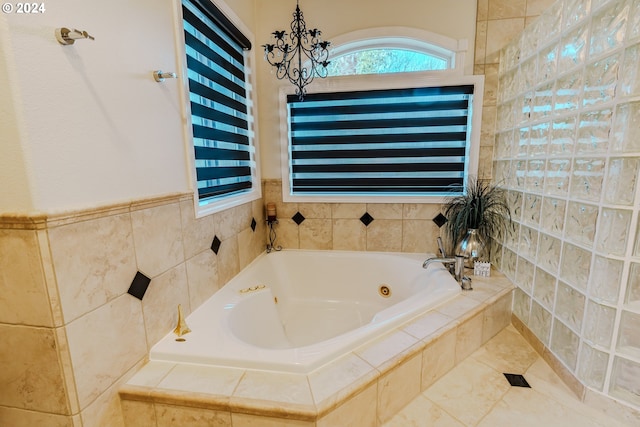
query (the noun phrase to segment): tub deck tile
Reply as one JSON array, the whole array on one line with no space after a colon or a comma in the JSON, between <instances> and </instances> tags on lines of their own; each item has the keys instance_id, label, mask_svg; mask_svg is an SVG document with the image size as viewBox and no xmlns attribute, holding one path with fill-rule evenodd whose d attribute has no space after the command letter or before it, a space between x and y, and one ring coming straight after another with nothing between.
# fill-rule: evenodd
<instances>
[{"instance_id":1,"label":"tub deck tile","mask_svg":"<svg viewBox=\"0 0 640 427\"><path fill-rule=\"evenodd\" d=\"M421 350L421 347L417 338L401 330L395 330L386 334L380 338L355 350L355 353L372 366L382 373L399 364L412 355Z\"/></svg>"},{"instance_id":2,"label":"tub deck tile","mask_svg":"<svg viewBox=\"0 0 640 427\"><path fill-rule=\"evenodd\" d=\"M427 339L429 341L436 338L443 333L455 327L458 323L455 319L438 312L434 311L419 317L407 324L402 330L420 340L424 340Z\"/></svg>"}]
</instances>

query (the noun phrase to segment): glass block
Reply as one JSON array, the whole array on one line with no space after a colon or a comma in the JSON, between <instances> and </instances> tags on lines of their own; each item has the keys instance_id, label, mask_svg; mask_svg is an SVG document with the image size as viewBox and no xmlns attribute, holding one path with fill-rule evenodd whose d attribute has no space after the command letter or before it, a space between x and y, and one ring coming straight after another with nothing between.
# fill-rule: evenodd
<instances>
[{"instance_id":1,"label":"glass block","mask_svg":"<svg viewBox=\"0 0 640 427\"><path fill-rule=\"evenodd\" d=\"M512 219L515 221L520 221L522 217L522 209L523 193L516 191L508 191L507 196L507 201L509 206L511 210Z\"/></svg>"},{"instance_id":2,"label":"glass block","mask_svg":"<svg viewBox=\"0 0 640 427\"><path fill-rule=\"evenodd\" d=\"M535 280L533 290L533 295L540 304L550 311L552 311L555 299L556 291L556 279L554 276L539 268L536 268Z\"/></svg>"},{"instance_id":3,"label":"glass block","mask_svg":"<svg viewBox=\"0 0 640 427\"><path fill-rule=\"evenodd\" d=\"M505 235L504 242L505 246L515 251L519 250L518 249L519 235L520 224L514 223L513 222L514 232L508 233Z\"/></svg>"},{"instance_id":4,"label":"glass block","mask_svg":"<svg viewBox=\"0 0 640 427\"><path fill-rule=\"evenodd\" d=\"M513 312L523 323L527 324L529 319L530 309L531 303L531 299L521 288L516 288L514 293L514 297Z\"/></svg>"},{"instance_id":5,"label":"glass block","mask_svg":"<svg viewBox=\"0 0 640 427\"><path fill-rule=\"evenodd\" d=\"M517 150L516 157L527 157L530 138L530 127L521 127L516 133L517 141Z\"/></svg>"},{"instance_id":6,"label":"glass block","mask_svg":"<svg viewBox=\"0 0 640 427\"><path fill-rule=\"evenodd\" d=\"M610 259L600 256L596 256L594 262L594 267L590 276L589 281L588 293L591 298L598 301L613 304L617 304L624 263L619 260Z\"/></svg>"},{"instance_id":7,"label":"glass block","mask_svg":"<svg viewBox=\"0 0 640 427\"><path fill-rule=\"evenodd\" d=\"M597 206L576 202L570 202L567 209L566 230L566 237L572 240L589 246L593 246L598 216L598 208Z\"/></svg>"},{"instance_id":8,"label":"glass block","mask_svg":"<svg viewBox=\"0 0 640 427\"><path fill-rule=\"evenodd\" d=\"M567 29L573 27L582 21L588 16L590 9L590 5L588 1L582 0L565 0L565 7L563 17L563 28Z\"/></svg>"},{"instance_id":9,"label":"glass block","mask_svg":"<svg viewBox=\"0 0 640 427\"><path fill-rule=\"evenodd\" d=\"M616 116L614 120L610 145L610 153L619 153L640 152L640 102L632 102L634 103L619 104L616 109Z\"/></svg>"},{"instance_id":10,"label":"glass block","mask_svg":"<svg viewBox=\"0 0 640 427\"><path fill-rule=\"evenodd\" d=\"M636 1L630 1L630 8L628 16L628 21L627 26L628 30L627 36L627 40L631 40L635 38L640 36L640 2Z\"/></svg>"},{"instance_id":11,"label":"glass block","mask_svg":"<svg viewBox=\"0 0 640 427\"><path fill-rule=\"evenodd\" d=\"M640 378L640 364L633 361L616 356L614 360L609 394L614 397L618 398L633 405L640 406L640 381L637 379Z\"/></svg>"},{"instance_id":12,"label":"glass block","mask_svg":"<svg viewBox=\"0 0 640 427\"><path fill-rule=\"evenodd\" d=\"M545 160L530 160L528 162L525 181L525 187L528 191L535 192L542 192L544 185L545 166L546 162Z\"/></svg>"},{"instance_id":13,"label":"glass block","mask_svg":"<svg viewBox=\"0 0 640 427\"><path fill-rule=\"evenodd\" d=\"M617 351L622 354L636 358L640 358L640 333L637 332L640 330L640 314L624 310L622 312L617 343Z\"/></svg>"},{"instance_id":14,"label":"glass block","mask_svg":"<svg viewBox=\"0 0 640 427\"><path fill-rule=\"evenodd\" d=\"M571 184L571 192L572 196L585 200L594 201L599 201L601 195L605 161L599 158L592 159L582 158L575 158L573 165L573 170Z\"/></svg>"},{"instance_id":15,"label":"glass block","mask_svg":"<svg viewBox=\"0 0 640 427\"><path fill-rule=\"evenodd\" d=\"M596 247L601 252L623 256L626 250L627 242L631 220L632 212L625 210L603 208L598 225L598 239Z\"/></svg>"},{"instance_id":16,"label":"glass block","mask_svg":"<svg viewBox=\"0 0 640 427\"><path fill-rule=\"evenodd\" d=\"M616 54L603 59L588 65L585 69L584 89L583 100L583 106L590 106L605 102L611 101L614 97L618 80L619 54Z\"/></svg>"},{"instance_id":17,"label":"glass block","mask_svg":"<svg viewBox=\"0 0 640 427\"><path fill-rule=\"evenodd\" d=\"M611 130L611 121L613 114L612 108L603 110L591 111L580 114L576 148L577 154L599 154L606 153L608 148L609 135Z\"/></svg>"},{"instance_id":18,"label":"glass block","mask_svg":"<svg viewBox=\"0 0 640 427\"><path fill-rule=\"evenodd\" d=\"M521 54L520 53L520 41L518 38L514 38L504 49L504 63L505 71L511 70L519 63Z\"/></svg>"},{"instance_id":19,"label":"glass block","mask_svg":"<svg viewBox=\"0 0 640 427\"><path fill-rule=\"evenodd\" d=\"M619 81L620 93L624 96L635 96L640 95L640 67L637 66L640 62L640 44L636 44L626 49L624 55L624 62L621 69Z\"/></svg>"},{"instance_id":20,"label":"glass block","mask_svg":"<svg viewBox=\"0 0 640 427\"><path fill-rule=\"evenodd\" d=\"M550 123L544 122L535 125L531 127L529 145L529 157L541 157L545 155L549 144L550 127Z\"/></svg>"},{"instance_id":21,"label":"glass block","mask_svg":"<svg viewBox=\"0 0 640 427\"><path fill-rule=\"evenodd\" d=\"M512 128L514 124L514 101L510 101L503 104L497 106L497 118L496 125L498 131L506 130Z\"/></svg>"},{"instance_id":22,"label":"glass block","mask_svg":"<svg viewBox=\"0 0 640 427\"><path fill-rule=\"evenodd\" d=\"M537 257L538 265L550 272L556 272L558 268L561 251L561 241L558 239L540 232L539 239L539 245Z\"/></svg>"},{"instance_id":23,"label":"glass block","mask_svg":"<svg viewBox=\"0 0 640 427\"><path fill-rule=\"evenodd\" d=\"M540 216L542 197L537 195L525 193L524 197L523 212L523 219L525 223L537 226L540 221Z\"/></svg>"},{"instance_id":24,"label":"glass block","mask_svg":"<svg viewBox=\"0 0 640 427\"><path fill-rule=\"evenodd\" d=\"M515 188L522 190L525 188L526 169L527 163L525 160L517 160L512 164L512 168L514 168L514 176L515 180L514 184Z\"/></svg>"},{"instance_id":25,"label":"glass block","mask_svg":"<svg viewBox=\"0 0 640 427\"><path fill-rule=\"evenodd\" d=\"M549 343L549 337L551 329L551 321L552 317L549 311L545 310L542 306L535 301L532 301L529 323L529 328L536 336L541 341L547 346Z\"/></svg>"},{"instance_id":26,"label":"glass block","mask_svg":"<svg viewBox=\"0 0 640 427\"><path fill-rule=\"evenodd\" d=\"M590 57L596 56L619 46L623 43L626 30L627 17L629 9L625 0L619 0L612 3L596 14L592 19L592 25L590 47Z\"/></svg>"},{"instance_id":27,"label":"glass block","mask_svg":"<svg viewBox=\"0 0 640 427\"><path fill-rule=\"evenodd\" d=\"M583 78L581 73L571 73L557 81L554 109L555 115L569 111L576 110L581 104L580 98L581 96L583 84Z\"/></svg>"},{"instance_id":28,"label":"glass block","mask_svg":"<svg viewBox=\"0 0 640 427\"><path fill-rule=\"evenodd\" d=\"M568 70L576 67L584 63L586 59L588 35L588 25L583 24L563 37L560 44L560 48L558 60L558 71L562 73ZM559 84L558 87L566 87Z\"/></svg>"},{"instance_id":29,"label":"glass block","mask_svg":"<svg viewBox=\"0 0 640 427\"><path fill-rule=\"evenodd\" d=\"M580 331L583 319L586 301L586 297L580 292L560 280L558 283L555 311L556 316L574 331Z\"/></svg>"},{"instance_id":30,"label":"glass block","mask_svg":"<svg viewBox=\"0 0 640 427\"><path fill-rule=\"evenodd\" d=\"M552 195L566 195L568 191L571 172L570 173L571 165L571 160L567 159L548 159L545 180L545 193Z\"/></svg>"},{"instance_id":31,"label":"glass block","mask_svg":"<svg viewBox=\"0 0 640 427\"><path fill-rule=\"evenodd\" d=\"M532 115L532 120L539 120L550 116L553 111L554 82L553 82L540 86L538 86L534 92L533 108Z\"/></svg>"},{"instance_id":32,"label":"glass block","mask_svg":"<svg viewBox=\"0 0 640 427\"><path fill-rule=\"evenodd\" d=\"M541 14L538 19L536 31L539 36L538 43L538 47L541 47L547 44L559 35L561 29L563 8L561 2L555 2L545 10Z\"/></svg>"},{"instance_id":33,"label":"glass block","mask_svg":"<svg viewBox=\"0 0 640 427\"><path fill-rule=\"evenodd\" d=\"M519 37L521 42L521 54L522 58L528 58L536 53L537 49L538 37L538 33L536 30L535 25L529 25L524 28ZM534 75L535 78L535 72Z\"/></svg>"},{"instance_id":34,"label":"glass block","mask_svg":"<svg viewBox=\"0 0 640 427\"><path fill-rule=\"evenodd\" d=\"M545 197L543 200L541 218L541 228L549 233L560 237L564 228L566 207L566 201L552 198Z\"/></svg>"},{"instance_id":35,"label":"glass block","mask_svg":"<svg viewBox=\"0 0 640 427\"><path fill-rule=\"evenodd\" d=\"M515 119L517 124L524 124L528 122L531 118L532 114L534 94L532 91L528 91L518 98L516 100L517 105L519 106L519 110L516 112Z\"/></svg>"},{"instance_id":36,"label":"glass block","mask_svg":"<svg viewBox=\"0 0 640 427\"><path fill-rule=\"evenodd\" d=\"M537 70L537 57L534 56L521 64L520 71L520 77L522 80L522 84L524 88L530 88L534 87L537 83L537 76L536 78Z\"/></svg>"},{"instance_id":37,"label":"glass block","mask_svg":"<svg viewBox=\"0 0 640 427\"><path fill-rule=\"evenodd\" d=\"M494 165L495 180L502 185L509 186L510 178L510 170L511 162L507 160L508 161L496 161Z\"/></svg>"},{"instance_id":38,"label":"glass block","mask_svg":"<svg viewBox=\"0 0 640 427\"><path fill-rule=\"evenodd\" d=\"M538 232L526 226L522 226L520 229L520 240L518 248L518 253L523 257L533 260L535 260L537 246L538 236Z\"/></svg>"},{"instance_id":39,"label":"glass block","mask_svg":"<svg viewBox=\"0 0 640 427\"><path fill-rule=\"evenodd\" d=\"M579 337L560 321L556 320L553 326L553 331L551 345L551 349L572 371L576 369L579 344Z\"/></svg>"},{"instance_id":40,"label":"glass block","mask_svg":"<svg viewBox=\"0 0 640 427\"><path fill-rule=\"evenodd\" d=\"M625 303L627 307L632 308L638 310L640 309L640 264L633 262L630 266L628 281L626 290Z\"/></svg>"},{"instance_id":41,"label":"glass block","mask_svg":"<svg viewBox=\"0 0 640 427\"><path fill-rule=\"evenodd\" d=\"M552 155L571 155L574 150L577 117L572 116L553 121L551 127L549 154Z\"/></svg>"},{"instance_id":42,"label":"glass block","mask_svg":"<svg viewBox=\"0 0 640 427\"><path fill-rule=\"evenodd\" d=\"M495 154L497 159L503 159L511 157L511 150L513 139L513 131L509 131L505 132L497 133L495 139Z\"/></svg>"},{"instance_id":43,"label":"glass block","mask_svg":"<svg viewBox=\"0 0 640 427\"><path fill-rule=\"evenodd\" d=\"M591 262L591 252L571 244L565 244L564 247L562 259L560 276L563 280L570 284L577 289L586 292Z\"/></svg>"},{"instance_id":44,"label":"glass block","mask_svg":"<svg viewBox=\"0 0 640 427\"><path fill-rule=\"evenodd\" d=\"M558 44L553 44L553 45L544 49L539 53L538 58L538 68L539 80L544 81L556 77L558 54L559 48Z\"/></svg>"},{"instance_id":45,"label":"glass block","mask_svg":"<svg viewBox=\"0 0 640 427\"><path fill-rule=\"evenodd\" d=\"M532 293L533 289L533 285L534 267L532 263L521 257L518 257L516 276L516 282L518 286L528 293Z\"/></svg>"},{"instance_id":46,"label":"glass block","mask_svg":"<svg viewBox=\"0 0 640 427\"><path fill-rule=\"evenodd\" d=\"M639 215L638 222L637 230L636 234L633 255L637 257L640 257L640 217Z\"/></svg>"},{"instance_id":47,"label":"glass block","mask_svg":"<svg viewBox=\"0 0 640 427\"><path fill-rule=\"evenodd\" d=\"M640 170L640 158L613 158L609 159L606 184L604 198L606 202L614 204L631 205L634 203L638 174Z\"/></svg>"},{"instance_id":48,"label":"glass block","mask_svg":"<svg viewBox=\"0 0 640 427\"><path fill-rule=\"evenodd\" d=\"M517 255L511 250L507 248L504 248L502 262L502 272L508 277L513 280L515 280L516 274Z\"/></svg>"},{"instance_id":49,"label":"glass block","mask_svg":"<svg viewBox=\"0 0 640 427\"><path fill-rule=\"evenodd\" d=\"M594 348L585 343L580 350L578 376L585 384L599 391L603 391L604 381L606 376L609 354Z\"/></svg>"},{"instance_id":50,"label":"glass block","mask_svg":"<svg viewBox=\"0 0 640 427\"><path fill-rule=\"evenodd\" d=\"M609 348L612 339L616 310L607 306L599 304L589 299L587 305L587 310L584 319L583 338L591 343L605 348Z\"/></svg>"}]
</instances>

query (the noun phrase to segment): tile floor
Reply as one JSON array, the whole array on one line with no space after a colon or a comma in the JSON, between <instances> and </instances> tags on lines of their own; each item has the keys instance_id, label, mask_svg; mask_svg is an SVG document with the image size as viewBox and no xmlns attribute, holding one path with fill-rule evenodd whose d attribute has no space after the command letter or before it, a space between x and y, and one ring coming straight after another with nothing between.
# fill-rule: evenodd
<instances>
[{"instance_id":1,"label":"tile floor","mask_svg":"<svg viewBox=\"0 0 640 427\"><path fill-rule=\"evenodd\" d=\"M467 426L490 427L540 427L621 427L625 425L582 403L562 382L546 363L514 328L510 325L422 393L382 427L462 427ZM523 374L531 388L511 387L502 373Z\"/></svg>"}]
</instances>

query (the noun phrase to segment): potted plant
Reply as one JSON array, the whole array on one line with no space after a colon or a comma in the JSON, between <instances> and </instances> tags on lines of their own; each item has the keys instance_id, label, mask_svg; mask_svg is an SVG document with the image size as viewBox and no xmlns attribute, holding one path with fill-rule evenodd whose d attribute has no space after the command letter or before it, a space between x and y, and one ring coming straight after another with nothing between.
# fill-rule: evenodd
<instances>
[{"instance_id":1,"label":"potted plant","mask_svg":"<svg viewBox=\"0 0 640 427\"><path fill-rule=\"evenodd\" d=\"M466 255L465 265L469 268L473 268L473 262L485 257L489 258L490 254L486 253L487 245L492 238L497 240L501 239L511 223L511 212L507 202L506 191L490 182L476 179L469 179L465 193L448 198L443 207L443 214L448 220L444 227L449 243L454 249L456 255Z\"/></svg>"}]
</instances>

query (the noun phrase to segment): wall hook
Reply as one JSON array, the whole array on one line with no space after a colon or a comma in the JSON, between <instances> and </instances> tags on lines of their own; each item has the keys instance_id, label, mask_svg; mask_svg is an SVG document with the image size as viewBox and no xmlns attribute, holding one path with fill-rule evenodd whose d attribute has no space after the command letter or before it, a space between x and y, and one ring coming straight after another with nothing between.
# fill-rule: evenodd
<instances>
[{"instance_id":1,"label":"wall hook","mask_svg":"<svg viewBox=\"0 0 640 427\"><path fill-rule=\"evenodd\" d=\"M55 30L55 36L59 43L63 45L70 45L74 44L75 40L80 39L85 39L94 40L96 39L85 31L81 31L76 29L70 29L62 27Z\"/></svg>"},{"instance_id":2,"label":"wall hook","mask_svg":"<svg viewBox=\"0 0 640 427\"><path fill-rule=\"evenodd\" d=\"M157 70L153 72L153 76L156 82L162 82L167 78L177 78L177 77L176 73L172 72L162 72L161 70Z\"/></svg>"}]
</instances>

